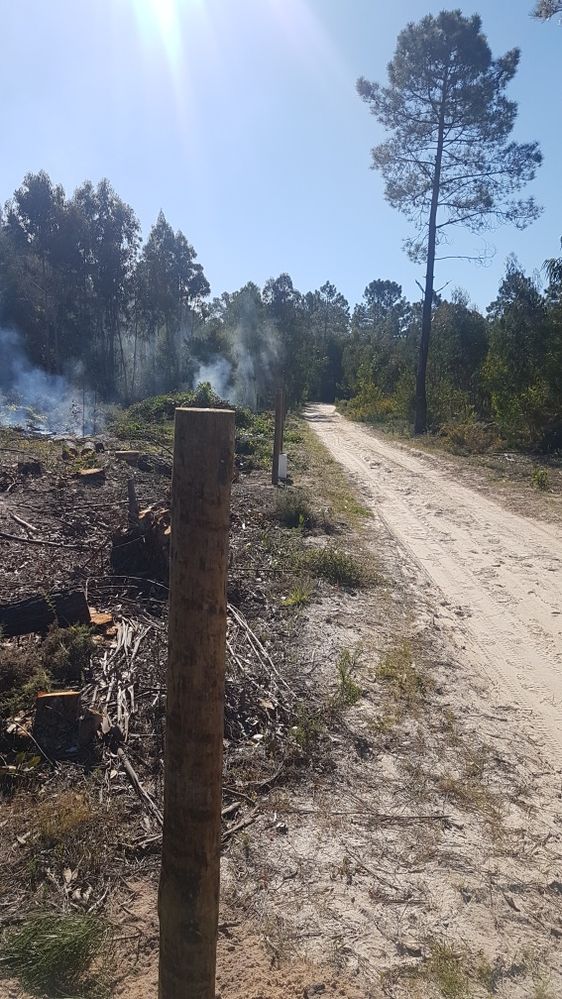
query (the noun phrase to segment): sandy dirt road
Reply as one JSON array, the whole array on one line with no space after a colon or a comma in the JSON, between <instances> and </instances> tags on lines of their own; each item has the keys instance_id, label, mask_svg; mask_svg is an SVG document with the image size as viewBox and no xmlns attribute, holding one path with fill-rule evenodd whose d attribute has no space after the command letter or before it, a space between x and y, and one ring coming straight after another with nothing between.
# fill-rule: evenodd
<instances>
[{"instance_id":1,"label":"sandy dirt road","mask_svg":"<svg viewBox=\"0 0 562 999\"><path fill-rule=\"evenodd\" d=\"M315 432L339 463L351 474L367 506L381 519L418 568L437 587L436 626L449 631L467 666L486 674L504 702L522 708L538 741L555 760L557 765L562 765L562 535L560 528L519 516L458 482L440 465L439 460L381 440L371 430L345 420L329 405L314 405L305 414Z\"/></svg>"}]
</instances>

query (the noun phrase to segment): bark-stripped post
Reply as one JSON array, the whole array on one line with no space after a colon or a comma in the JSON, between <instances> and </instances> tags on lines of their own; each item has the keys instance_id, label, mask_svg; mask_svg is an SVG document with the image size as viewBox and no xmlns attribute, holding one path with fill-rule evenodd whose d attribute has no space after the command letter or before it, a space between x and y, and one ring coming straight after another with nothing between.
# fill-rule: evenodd
<instances>
[{"instance_id":1,"label":"bark-stripped post","mask_svg":"<svg viewBox=\"0 0 562 999\"><path fill-rule=\"evenodd\" d=\"M272 484L277 486L279 478L279 456L282 451L284 430L285 407L284 392L283 388L279 388L276 393L275 404L275 422L273 448L272 469Z\"/></svg>"},{"instance_id":2,"label":"bark-stripped post","mask_svg":"<svg viewBox=\"0 0 562 999\"><path fill-rule=\"evenodd\" d=\"M175 420L170 578L169 641L165 749L164 829L159 897L160 939L159 999L215 999L215 976L218 921L225 652L226 630L226 586L230 500L234 447L234 411L177 408Z\"/></svg>"}]
</instances>

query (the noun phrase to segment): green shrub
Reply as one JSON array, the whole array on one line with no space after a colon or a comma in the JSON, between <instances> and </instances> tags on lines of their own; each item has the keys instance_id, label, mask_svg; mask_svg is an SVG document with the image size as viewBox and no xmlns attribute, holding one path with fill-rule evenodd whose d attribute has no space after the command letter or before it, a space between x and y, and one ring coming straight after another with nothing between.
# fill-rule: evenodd
<instances>
[{"instance_id":1,"label":"green shrub","mask_svg":"<svg viewBox=\"0 0 562 999\"><path fill-rule=\"evenodd\" d=\"M473 415L462 421L453 421L445 423L441 429L446 445L453 451L472 454L481 454L499 447L501 439L494 426L477 420Z\"/></svg>"},{"instance_id":2,"label":"green shrub","mask_svg":"<svg viewBox=\"0 0 562 999\"><path fill-rule=\"evenodd\" d=\"M82 683L84 672L89 665L91 656L94 650L94 644L90 628L84 625L75 625L68 628L62 628L55 626L51 628L44 642L41 650L42 658L45 668L56 682L61 685L78 684Z\"/></svg>"},{"instance_id":3,"label":"green shrub","mask_svg":"<svg viewBox=\"0 0 562 999\"><path fill-rule=\"evenodd\" d=\"M550 487L549 474L547 469L543 467L536 467L532 473L532 483L533 487L541 491L548 491Z\"/></svg>"},{"instance_id":4,"label":"green shrub","mask_svg":"<svg viewBox=\"0 0 562 999\"><path fill-rule=\"evenodd\" d=\"M289 528L310 529L316 525L317 520L307 496L303 490L289 488L277 494L275 517L284 526Z\"/></svg>"}]
</instances>

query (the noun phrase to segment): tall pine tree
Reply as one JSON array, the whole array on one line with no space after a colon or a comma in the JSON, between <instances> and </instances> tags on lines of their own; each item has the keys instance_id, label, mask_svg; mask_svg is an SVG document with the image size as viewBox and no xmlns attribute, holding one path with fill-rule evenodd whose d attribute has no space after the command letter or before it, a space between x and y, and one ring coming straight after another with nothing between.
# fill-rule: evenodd
<instances>
[{"instance_id":1,"label":"tall pine tree","mask_svg":"<svg viewBox=\"0 0 562 999\"><path fill-rule=\"evenodd\" d=\"M447 238L450 227L461 225L474 233L508 221L523 229L540 213L533 199L521 200L515 197L516 191L533 178L542 158L537 143L522 144L509 141L518 108L504 93L516 73L520 51L514 50L494 61L478 16L465 17L457 10L424 17L419 23L410 23L399 35L395 54L388 67L388 86L359 79L356 89L373 113L389 132L391 137L372 150L373 168L381 170L386 186L386 199L412 222L416 232L406 245L411 258L426 264L421 336L416 383L414 433L424 433L427 428L426 372L431 331L436 247Z\"/></svg>"}]
</instances>

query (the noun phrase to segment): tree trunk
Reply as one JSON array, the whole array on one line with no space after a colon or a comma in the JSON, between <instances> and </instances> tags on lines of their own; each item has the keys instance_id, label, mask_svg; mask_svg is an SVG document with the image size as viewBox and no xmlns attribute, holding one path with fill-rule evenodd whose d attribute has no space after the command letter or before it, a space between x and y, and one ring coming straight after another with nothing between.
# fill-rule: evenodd
<instances>
[{"instance_id":1,"label":"tree trunk","mask_svg":"<svg viewBox=\"0 0 562 999\"><path fill-rule=\"evenodd\" d=\"M432 189L432 198L428 229L428 246L422 318L421 336L418 359L415 396L414 435L427 433L427 402L426 381L427 367L432 321L432 311L434 288L434 270L437 228L437 212L439 200L444 133L445 91L441 106Z\"/></svg>"}]
</instances>

